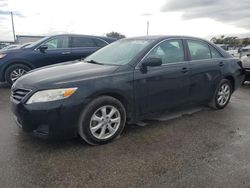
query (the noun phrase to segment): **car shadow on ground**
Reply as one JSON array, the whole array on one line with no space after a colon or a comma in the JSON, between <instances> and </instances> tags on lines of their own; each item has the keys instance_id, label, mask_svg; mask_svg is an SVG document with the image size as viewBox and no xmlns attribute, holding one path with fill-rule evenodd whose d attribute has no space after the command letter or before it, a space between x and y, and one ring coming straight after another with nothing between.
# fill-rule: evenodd
<instances>
[{"instance_id":1,"label":"car shadow on ground","mask_svg":"<svg viewBox=\"0 0 250 188\"><path fill-rule=\"evenodd\" d=\"M0 89L10 89L10 86L6 83L4 83L0 82Z\"/></svg>"},{"instance_id":2,"label":"car shadow on ground","mask_svg":"<svg viewBox=\"0 0 250 188\"><path fill-rule=\"evenodd\" d=\"M36 137L21 131L22 130L17 130L16 138L14 138L15 142L19 149L17 150L21 151L26 150L24 151L30 150L36 148L36 150L45 151L67 151L84 149L85 150L91 150L99 146L94 146L90 145L83 140L80 136L75 137L77 138L65 139L45 139ZM134 124L130 124L125 126L123 133L115 140L107 144L105 144L106 146L105 147L113 146L116 147L120 147L124 146L124 140L128 140L132 137L138 137L141 133L142 135L142 131L145 131L151 127L151 124L146 125L148 126L142 127ZM104 146L105 145L100 145L100 146Z\"/></svg>"},{"instance_id":3,"label":"car shadow on ground","mask_svg":"<svg viewBox=\"0 0 250 188\"><path fill-rule=\"evenodd\" d=\"M203 110L209 110L208 108L202 107L195 108L189 108L180 110L176 110L156 115L153 115L146 119L142 121L135 124L127 124L125 127L121 136L114 141L108 144L118 147L124 145L124 142L129 142L127 141L137 139L143 134L142 131L146 133L151 130L154 131L157 127L163 129L167 129L167 126L172 124L170 122L180 119L180 118L190 116ZM24 148L38 148L36 147L52 150L64 150L64 151L83 148L88 149L92 148L92 146L88 144L80 138L80 136L70 139L50 140L39 138L23 132L20 130L16 130L18 131L17 138L18 145L24 145Z\"/></svg>"}]
</instances>

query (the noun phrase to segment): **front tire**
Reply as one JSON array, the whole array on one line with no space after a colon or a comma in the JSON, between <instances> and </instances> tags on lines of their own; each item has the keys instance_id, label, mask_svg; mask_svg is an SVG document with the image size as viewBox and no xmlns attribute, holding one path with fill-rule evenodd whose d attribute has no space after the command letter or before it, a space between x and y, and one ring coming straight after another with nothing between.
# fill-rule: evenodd
<instances>
[{"instance_id":1,"label":"front tire","mask_svg":"<svg viewBox=\"0 0 250 188\"><path fill-rule=\"evenodd\" d=\"M5 74L5 79L8 84L11 85L19 78L25 74L29 71L31 70L28 66L21 64L15 64L11 66L6 69Z\"/></svg>"},{"instance_id":2,"label":"front tire","mask_svg":"<svg viewBox=\"0 0 250 188\"><path fill-rule=\"evenodd\" d=\"M232 93L232 85L230 81L226 79L222 79L224 80L221 80L215 92L212 100L209 105L211 107L215 109L221 109L225 108L228 104L230 100Z\"/></svg>"},{"instance_id":3,"label":"front tire","mask_svg":"<svg viewBox=\"0 0 250 188\"><path fill-rule=\"evenodd\" d=\"M108 96L102 96L95 99L86 106L81 115L79 120L78 131L80 136L88 143L92 145L96 145L105 144L112 141L120 135L125 125L126 121L126 112L124 107L122 103L118 100L112 97Z\"/></svg>"}]
</instances>

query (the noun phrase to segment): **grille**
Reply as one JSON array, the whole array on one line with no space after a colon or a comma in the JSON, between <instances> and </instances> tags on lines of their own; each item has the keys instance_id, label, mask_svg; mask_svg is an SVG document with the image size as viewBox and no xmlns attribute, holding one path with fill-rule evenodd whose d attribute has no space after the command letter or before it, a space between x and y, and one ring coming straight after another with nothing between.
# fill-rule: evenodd
<instances>
[{"instance_id":1,"label":"grille","mask_svg":"<svg viewBox=\"0 0 250 188\"><path fill-rule=\"evenodd\" d=\"M12 95L11 93L12 98L20 102L26 95L27 97L27 94L32 90L22 89L14 89L16 90L12 91Z\"/></svg>"}]
</instances>

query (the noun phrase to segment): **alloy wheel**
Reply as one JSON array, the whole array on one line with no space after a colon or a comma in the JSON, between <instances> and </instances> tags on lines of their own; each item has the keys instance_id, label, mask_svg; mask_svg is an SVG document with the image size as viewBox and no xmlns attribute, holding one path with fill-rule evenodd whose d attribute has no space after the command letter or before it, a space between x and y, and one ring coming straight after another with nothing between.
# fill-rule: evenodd
<instances>
[{"instance_id":1,"label":"alloy wheel","mask_svg":"<svg viewBox=\"0 0 250 188\"><path fill-rule=\"evenodd\" d=\"M121 122L121 116L119 111L116 107L109 105L105 105L107 106L103 106L95 111L91 118L90 123L90 129L91 133L94 137L98 139L103 140L107 139L111 137L116 133L120 126Z\"/></svg>"},{"instance_id":2,"label":"alloy wheel","mask_svg":"<svg viewBox=\"0 0 250 188\"><path fill-rule=\"evenodd\" d=\"M228 101L230 97L231 92L231 88L230 88L229 84L225 83L223 84L222 84L218 92L217 99L217 101L220 106L224 106Z\"/></svg>"},{"instance_id":3,"label":"alloy wheel","mask_svg":"<svg viewBox=\"0 0 250 188\"><path fill-rule=\"evenodd\" d=\"M13 70L10 75L10 78L13 83L19 78L25 74L27 73L27 71L21 68L20 68Z\"/></svg>"}]
</instances>

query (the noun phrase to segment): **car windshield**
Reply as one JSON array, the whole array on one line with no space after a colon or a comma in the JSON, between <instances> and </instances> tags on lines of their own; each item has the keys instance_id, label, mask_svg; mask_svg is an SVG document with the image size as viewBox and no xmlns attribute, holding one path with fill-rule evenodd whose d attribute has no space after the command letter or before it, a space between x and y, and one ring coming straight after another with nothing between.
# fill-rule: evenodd
<instances>
[{"instance_id":1,"label":"car windshield","mask_svg":"<svg viewBox=\"0 0 250 188\"><path fill-rule=\"evenodd\" d=\"M147 46L155 40L152 39L124 39L126 40L121 40L113 43L99 50L95 53L87 57L84 61L86 61L92 63L102 64L119 65L123 65L127 64Z\"/></svg>"},{"instance_id":2,"label":"car windshield","mask_svg":"<svg viewBox=\"0 0 250 188\"><path fill-rule=\"evenodd\" d=\"M46 37L39 39L39 40L28 45L23 48L29 48L34 47L38 44L48 39L50 37Z\"/></svg>"},{"instance_id":3,"label":"car windshield","mask_svg":"<svg viewBox=\"0 0 250 188\"><path fill-rule=\"evenodd\" d=\"M24 44L23 44L19 46L18 46L14 49L20 49L25 48L31 44L32 43L26 43Z\"/></svg>"},{"instance_id":4,"label":"car windshield","mask_svg":"<svg viewBox=\"0 0 250 188\"><path fill-rule=\"evenodd\" d=\"M13 49L18 47L18 45L9 45L11 46L7 46L6 49Z\"/></svg>"}]
</instances>

